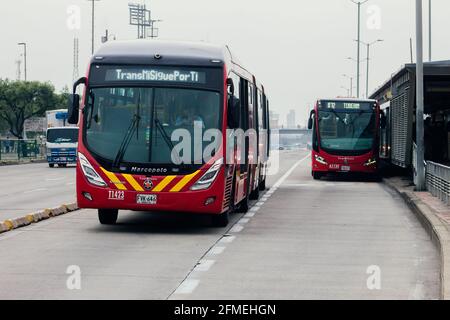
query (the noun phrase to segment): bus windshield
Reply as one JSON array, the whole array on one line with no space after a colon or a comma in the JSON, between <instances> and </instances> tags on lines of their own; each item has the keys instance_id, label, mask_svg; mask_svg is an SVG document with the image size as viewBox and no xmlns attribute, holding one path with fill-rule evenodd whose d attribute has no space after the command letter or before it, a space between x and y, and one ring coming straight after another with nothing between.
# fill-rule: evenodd
<instances>
[{"instance_id":1,"label":"bus windshield","mask_svg":"<svg viewBox=\"0 0 450 320\"><path fill-rule=\"evenodd\" d=\"M68 129L61 128L59 129L48 129L47 134L47 142L52 143L77 143L78 141L78 129Z\"/></svg>"},{"instance_id":2,"label":"bus windshield","mask_svg":"<svg viewBox=\"0 0 450 320\"><path fill-rule=\"evenodd\" d=\"M172 154L173 147L180 142L172 140L172 134L180 128L191 137L190 163L204 163L202 159L196 159L200 152L194 152L195 145L194 140L194 131L199 129L204 133L207 129L221 129L221 96L220 92L193 89L150 87L109 87L107 88L94 88L89 90L88 104L84 113L84 135L86 145L90 152L109 162L114 166L122 163L141 164L162 164L167 165L174 164ZM211 144L211 140L203 143L202 151Z\"/></svg>"},{"instance_id":3,"label":"bus windshield","mask_svg":"<svg viewBox=\"0 0 450 320\"><path fill-rule=\"evenodd\" d=\"M376 115L374 111L363 110L355 111L329 109L319 111L319 129L321 148L330 153L339 154L351 154L356 152L356 154L367 152L371 150L375 141L376 125Z\"/></svg>"}]
</instances>

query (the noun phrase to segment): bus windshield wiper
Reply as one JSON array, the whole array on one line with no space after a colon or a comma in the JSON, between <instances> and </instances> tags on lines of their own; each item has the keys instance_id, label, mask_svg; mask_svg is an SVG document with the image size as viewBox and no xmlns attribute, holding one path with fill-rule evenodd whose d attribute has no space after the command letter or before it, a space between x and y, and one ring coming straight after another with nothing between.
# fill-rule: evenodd
<instances>
[{"instance_id":1,"label":"bus windshield wiper","mask_svg":"<svg viewBox=\"0 0 450 320\"><path fill-rule=\"evenodd\" d=\"M126 152L132 139L133 135L135 131L136 131L138 135L138 130L140 123L141 118L140 115L140 111L141 98L140 94L139 97L136 114L135 113L126 134L122 142L118 152L115 158L113 165L114 168L119 168L122 162Z\"/></svg>"},{"instance_id":2,"label":"bus windshield wiper","mask_svg":"<svg viewBox=\"0 0 450 320\"><path fill-rule=\"evenodd\" d=\"M176 155L177 159L179 165L182 165L181 160L178 154L179 153L174 152L174 149L175 147L169 136L165 130L164 127L158 118L155 118L154 122L155 122L157 128L161 134L163 138L163 139L171 150L171 153Z\"/></svg>"}]
</instances>

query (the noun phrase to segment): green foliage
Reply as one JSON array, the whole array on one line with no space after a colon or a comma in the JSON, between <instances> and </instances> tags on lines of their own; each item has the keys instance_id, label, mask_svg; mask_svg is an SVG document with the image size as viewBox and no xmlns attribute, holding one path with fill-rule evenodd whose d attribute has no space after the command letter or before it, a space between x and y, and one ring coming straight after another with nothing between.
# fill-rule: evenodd
<instances>
[{"instance_id":1,"label":"green foliage","mask_svg":"<svg viewBox=\"0 0 450 320\"><path fill-rule=\"evenodd\" d=\"M4 80L0 80L0 122L6 123L11 134L20 139L22 138L25 120L35 117L40 117L45 116L45 112L48 110L63 108L67 108L67 94L56 94L53 86L49 83L16 81Z\"/></svg>"}]
</instances>

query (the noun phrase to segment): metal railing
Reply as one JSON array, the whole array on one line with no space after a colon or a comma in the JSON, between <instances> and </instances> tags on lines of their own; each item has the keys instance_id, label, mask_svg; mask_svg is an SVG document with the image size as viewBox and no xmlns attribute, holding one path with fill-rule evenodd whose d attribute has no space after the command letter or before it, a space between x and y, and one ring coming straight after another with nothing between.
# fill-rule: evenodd
<instances>
[{"instance_id":1,"label":"metal railing","mask_svg":"<svg viewBox=\"0 0 450 320\"><path fill-rule=\"evenodd\" d=\"M432 195L437 197L445 203L445 204L450 205L450 167L428 161L426 169L426 179L427 189Z\"/></svg>"},{"instance_id":2,"label":"metal railing","mask_svg":"<svg viewBox=\"0 0 450 320\"><path fill-rule=\"evenodd\" d=\"M0 140L0 160L5 161L10 161L25 159L34 159L43 158L43 151L39 144L36 140Z\"/></svg>"}]
</instances>

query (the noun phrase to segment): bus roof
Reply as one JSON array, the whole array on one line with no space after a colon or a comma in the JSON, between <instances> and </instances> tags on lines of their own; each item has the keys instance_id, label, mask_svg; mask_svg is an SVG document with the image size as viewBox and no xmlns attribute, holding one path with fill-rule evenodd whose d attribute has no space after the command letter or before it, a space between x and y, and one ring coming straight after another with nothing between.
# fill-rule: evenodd
<instances>
[{"instance_id":1,"label":"bus roof","mask_svg":"<svg viewBox=\"0 0 450 320\"><path fill-rule=\"evenodd\" d=\"M228 61L231 61L231 54L226 46L220 46L207 43L180 42L157 40L133 40L131 41L111 41L102 46L94 55L91 62L96 63L121 64L143 64L176 65L216 66L221 66Z\"/></svg>"},{"instance_id":2,"label":"bus roof","mask_svg":"<svg viewBox=\"0 0 450 320\"><path fill-rule=\"evenodd\" d=\"M323 99L318 99L318 101L329 101L354 102L363 102L374 103L377 101L373 99L367 99L349 98L321 98Z\"/></svg>"}]
</instances>

